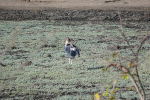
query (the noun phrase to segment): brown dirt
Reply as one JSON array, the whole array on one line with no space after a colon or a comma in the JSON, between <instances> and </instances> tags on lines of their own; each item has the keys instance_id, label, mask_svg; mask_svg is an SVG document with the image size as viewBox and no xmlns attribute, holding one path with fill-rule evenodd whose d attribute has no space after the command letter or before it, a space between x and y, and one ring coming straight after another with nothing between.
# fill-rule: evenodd
<instances>
[{"instance_id":1,"label":"brown dirt","mask_svg":"<svg viewBox=\"0 0 150 100\"><path fill-rule=\"evenodd\" d=\"M0 20L78 20L103 21L115 21L119 20L117 11L121 11L121 17L126 21L150 21L150 0L32 0L29 2L25 0L0 0Z\"/></svg>"},{"instance_id":2,"label":"brown dirt","mask_svg":"<svg viewBox=\"0 0 150 100\"><path fill-rule=\"evenodd\" d=\"M150 0L32 0L29 2L28 2L24 0L0 0L0 8L15 9L36 9L53 8L58 8L62 9L60 8L75 9L121 9L119 8L124 9L145 9L150 8Z\"/></svg>"}]
</instances>

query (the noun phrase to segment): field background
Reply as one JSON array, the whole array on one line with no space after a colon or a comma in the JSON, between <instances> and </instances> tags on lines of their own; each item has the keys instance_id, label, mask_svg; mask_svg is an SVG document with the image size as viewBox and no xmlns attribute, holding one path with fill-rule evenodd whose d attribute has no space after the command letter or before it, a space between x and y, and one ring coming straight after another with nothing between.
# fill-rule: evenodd
<instances>
[{"instance_id":1,"label":"field background","mask_svg":"<svg viewBox=\"0 0 150 100\"><path fill-rule=\"evenodd\" d=\"M74 21L51 21L45 20L41 21L35 20L30 20L28 21L0 21L0 49L1 53L0 80L0 98L5 100L6 99L17 99L21 100L34 99L74 100L92 100L93 93L104 91L105 88L111 86L112 82L117 79L118 80L117 85L118 87L131 86L130 80L124 80L120 77L121 73L116 72L113 68L105 72L104 69L111 61L113 52L119 51L122 57L121 61L123 62L126 61L127 63L123 63L126 67L128 63L127 61L132 56L130 51L130 47L123 47L127 45L123 40L119 30L120 25L115 22ZM142 50L140 57L141 62L140 63L141 66L139 71L147 94L147 98L149 98L150 70L150 51L149 53L150 48L149 41L147 41ZM132 22L130 24L135 27L124 27L123 31L126 33L132 45L137 46L142 39L149 31L150 24L145 22L138 23ZM74 58L72 66L69 64L64 52L64 39L67 37L73 38L76 42L76 44L81 50L81 57ZM132 91L123 91L117 96L118 100L120 97L129 99L133 99L136 97L138 97L136 93ZM117 50L117 46L121 46L121 49Z\"/></svg>"},{"instance_id":2,"label":"field background","mask_svg":"<svg viewBox=\"0 0 150 100\"><path fill-rule=\"evenodd\" d=\"M114 80L118 80L116 86L120 89L116 97L117 100L135 100L139 96L133 91L126 91L124 87L133 86L130 82L130 80L125 80L121 78L122 73L119 72L115 69L106 70L107 65L114 61L121 62L124 66L128 66L129 60L133 58L130 48L136 50L143 38L150 33L150 0L31 0L31 2L25 2L25 0L0 0L0 99L5 100L92 100L95 93L104 91L107 87L111 87ZM140 61L139 63L140 67L139 70L140 76L146 92L147 100L150 100L150 39L144 44L139 56ZM69 63L64 52L64 43L66 36L74 39L76 44L81 50L81 57L77 57L73 60L73 64L71 66ZM123 19L123 30L131 44L131 47L126 44L123 39L120 32L120 27L118 19L118 12L121 11L121 16ZM119 58L114 59L113 56L114 52L119 52Z\"/></svg>"}]
</instances>

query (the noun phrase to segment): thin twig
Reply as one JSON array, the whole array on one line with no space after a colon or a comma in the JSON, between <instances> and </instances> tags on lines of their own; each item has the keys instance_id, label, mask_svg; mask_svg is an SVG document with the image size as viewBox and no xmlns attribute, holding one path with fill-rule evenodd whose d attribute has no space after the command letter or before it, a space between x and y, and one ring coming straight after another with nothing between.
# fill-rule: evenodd
<instances>
[{"instance_id":1,"label":"thin twig","mask_svg":"<svg viewBox=\"0 0 150 100\"><path fill-rule=\"evenodd\" d=\"M118 10L118 15L120 23L120 28L121 34L123 37L125 41L129 47L131 46L128 39L127 38L124 32L123 31L123 25L122 27L123 24L121 16L119 11ZM131 52L136 56L136 55L132 48L130 48Z\"/></svg>"},{"instance_id":2,"label":"thin twig","mask_svg":"<svg viewBox=\"0 0 150 100\"><path fill-rule=\"evenodd\" d=\"M140 79L140 77L138 71L138 67L139 63L138 65L139 59L138 61L139 53L142 47L145 42L149 37L148 34L142 41L138 49L137 48L137 52L134 52L132 48L130 48L131 52L135 55L135 60L137 64L134 68L135 68L135 72L137 77L137 82L134 77L133 78L134 73L130 73L130 71L128 71L128 73L130 77L130 78L134 85L141 99L141 100L145 100L145 93L144 88ZM119 12L118 11L119 20L120 18L120 22L121 28L120 26L121 32L121 34L129 47L130 45L130 43L125 34L123 31L122 20Z\"/></svg>"},{"instance_id":3,"label":"thin twig","mask_svg":"<svg viewBox=\"0 0 150 100\"><path fill-rule=\"evenodd\" d=\"M150 38L150 34L146 36L142 41L136 53L138 55L142 47L146 41Z\"/></svg>"},{"instance_id":4,"label":"thin twig","mask_svg":"<svg viewBox=\"0 0 150 100\"><path fill-rule=\"evenodd\" d=\"M136 81L132 75L132 74L129 73L130 78L136 89L141 99L142 100L144 100L144 98L141 93L138 85L136 82Z\"/></svg>"}]
</instances>

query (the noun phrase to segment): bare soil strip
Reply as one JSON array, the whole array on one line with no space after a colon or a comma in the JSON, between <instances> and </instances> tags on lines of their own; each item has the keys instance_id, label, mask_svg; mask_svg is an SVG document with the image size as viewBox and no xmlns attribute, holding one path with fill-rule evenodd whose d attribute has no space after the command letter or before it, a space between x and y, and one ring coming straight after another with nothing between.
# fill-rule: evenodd
<instances>
[{"instance_id":1,"label":"bare soil strip","mask_svg":"<svg viewBox=\"0 0 150 100\"><path fill-rule=\"evenodd\" d=\"M110 10L92 9L81 10L65 9L59 9L55 8L51 9L50 8L48 9L44 9L38 10L40 9L34 10L29 10L25 9L23 10L5 9L0 9L0 20L34 20L65 20L76 21L74 20L81 21L117 21L119 20L118 16L118 12L122 13L121 14L122 19L125 21L143 21L147 22L150 21L150 9L149 11L147 10Z\"/></svg>"}]
</instances>

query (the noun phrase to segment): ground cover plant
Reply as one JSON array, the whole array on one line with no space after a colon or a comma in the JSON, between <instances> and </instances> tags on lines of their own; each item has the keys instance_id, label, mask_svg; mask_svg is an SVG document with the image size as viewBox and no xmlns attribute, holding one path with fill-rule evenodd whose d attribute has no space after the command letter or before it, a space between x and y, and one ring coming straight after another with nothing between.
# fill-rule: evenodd
<instances>
[{"instance_id":1,"label":"ground cover plant","mask_svg":"<svg viewBox=\"0 0 150 100\"><path fill-rule=\"evenodd\" d=\"M131 53L130 48L135 48L138 44L149 31L150 24L147 22L141 23L143 22L138 23L134 22L126 23L123 29L131 43L131 47L127 46L125 42L123 42L119 27L119 23L115 22L110 22L70 21L44 21L30 20L28 21L0 21L0 56L1 54L0 63L0 98L5 100L6 99L40 99L69 100L92 100L94 94L98 92L103 91L113 83L114 79L118 81L116 86L123 88L123 87L128 86L132 86L132 84L127 80L122 79L114 69L110 69L105 72L105 68L112 62L113 54L118 50L122 55L121 62L124 62ZM149 89L150 79L149 80L150 72L150 61L150 42L149 40L143 45L141 54L139 56L140 62L140 67L139 71L146 93L148 99L150 95ZM64 52L64 41L67 36L74 39L77 45L81 50L81 57L74 59L72 65L69 64ZM137 93L131 90L129 92L125 89L118 93L116 97L118 99L124 99L122 98L133 99L138 98Z\"/></svg>"}]
</instances>

